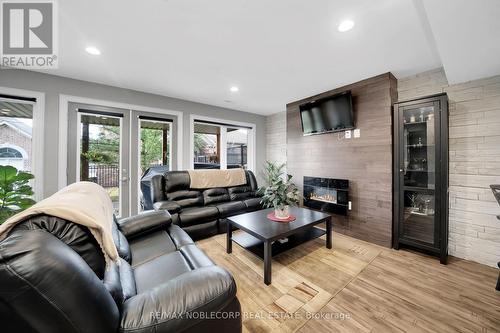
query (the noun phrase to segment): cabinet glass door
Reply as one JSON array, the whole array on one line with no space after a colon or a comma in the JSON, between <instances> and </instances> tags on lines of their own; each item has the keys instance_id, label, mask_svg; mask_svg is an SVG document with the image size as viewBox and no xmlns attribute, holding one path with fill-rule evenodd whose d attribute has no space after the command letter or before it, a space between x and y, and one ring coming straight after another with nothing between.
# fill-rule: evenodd
<instances>
[{"instance_id":1,"label":"cabinet glass door","mask_svg":"<svg viewBox=\"0 0 500 333\"><path fill-rule=\"evenodd\" d=\"M439 105L432 103L427 103L408 107L404 107L400 109L400 150L400 170L401 174L400 181L403 187L400 191L402 207L402 225L400 229L401 237L425 243L434 246L438 241L435 237L436 217L436 176L438 164L436 162L436 140L435 133L438 133L439 118L437 112Z\"/></svg>"}]
</instances>

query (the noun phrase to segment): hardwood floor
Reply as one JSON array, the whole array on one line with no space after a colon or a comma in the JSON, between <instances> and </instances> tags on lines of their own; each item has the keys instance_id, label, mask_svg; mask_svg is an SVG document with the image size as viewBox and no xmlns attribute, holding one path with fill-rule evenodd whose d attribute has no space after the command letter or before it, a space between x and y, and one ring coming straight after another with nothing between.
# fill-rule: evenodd
<instances>
[{"instance_id":1,"label":"hardwood floor","mask_svg":"<svg viewBox=\"0 0 500 333\"><path fill-rule=\"evenodd\" d=\"M220 235L197 242L199 246L218 264L232 272L238 285L238 296L242 306L244 332L469 332L500 332L500 293L494 290L498 273L498 269L451 257L447 266L440 265L437 259L403 250L397 251L384 248L334 232L333 250L326 250L324 238L311 241L273 258L272 285L266 286L263 282L263 264L261 259L233 244L233 254L225 254L225 235Z\"/></svg>"}]
</instances>

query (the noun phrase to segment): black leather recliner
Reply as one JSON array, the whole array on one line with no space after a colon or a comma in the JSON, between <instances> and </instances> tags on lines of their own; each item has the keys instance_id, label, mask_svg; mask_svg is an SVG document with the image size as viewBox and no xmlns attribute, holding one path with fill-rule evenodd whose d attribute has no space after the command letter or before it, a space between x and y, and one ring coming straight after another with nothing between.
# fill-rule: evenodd
<instances>
[{"instance_id":1,"label":"black leather recliner","mask_svg":"<svg viewBox=\"0 0 500 333\"><path fill-rule=\"evenodd\" d=\"M190 177L188 171L170 171L160 175L154 175L151 180L151 196L155 210L167 210L172 216L172 223L181 226L194 240L226 232L227 217L262 209L261 199L257 194L257 181L252 171L245 171L246 177L246 184L240 186L208 189L190 189Z\"/></svg>"},{"instance_id":2,"label":"black leather recliner","mask_svg":"<svg viewBox=\"0 0 500 333\"><path fill-rule=\"evenodd\" d=\"M150 211L137 216L116 221L113 225L113 236L120 256L119 265L113 263L106 268L102 252L87 228L62 219L43 215L30 218L17 225L0 244L0 319L2 332L62 332L66 333L77 332L101 333L120 332L241 332L240 304L236 296L236 284L229 272L217 266L199 249L182 229L172 224L169 213L165 211Z\"/></svg>"}]
</instances>

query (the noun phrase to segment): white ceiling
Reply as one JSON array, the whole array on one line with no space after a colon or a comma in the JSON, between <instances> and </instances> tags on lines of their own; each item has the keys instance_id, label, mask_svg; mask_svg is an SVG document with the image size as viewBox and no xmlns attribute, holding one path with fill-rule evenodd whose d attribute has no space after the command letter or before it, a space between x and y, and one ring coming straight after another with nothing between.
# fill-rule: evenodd
<instances>
[{"instance_id":1,"label":"white ceiling","mask_svg":"<svg viewBox=\"0 0 500 333\"><path fill-rule=\"evenodd\" d=\"M416 0L252 0L106 0L59 0L59 69L48 73L174 97L261 114L270 114L284 110L286 103L389 71L399 78L444 65L447 74L454 82L500 73L499 13L498 0ZM355 22L354 30L344 33L337 32L337 24L347 17ZM102 56L92 56L83 51L90 44L102 50ZM241 89L233 94L228 90L234 84ZM470 23L470 17L482 19ZM425 15L431 9L432 15Z\"/></svg>"},{"instance_id":2,"label":"white ceiling","mask_svg":"<svg viewBox=\"0 0 500 333\"><path fill-rule=\"evenodd\" d=\"M450 84L468 81L500 74L500 0L424 0L428 20L431 26L441 60Z\"/></svg>"}]
</instances>

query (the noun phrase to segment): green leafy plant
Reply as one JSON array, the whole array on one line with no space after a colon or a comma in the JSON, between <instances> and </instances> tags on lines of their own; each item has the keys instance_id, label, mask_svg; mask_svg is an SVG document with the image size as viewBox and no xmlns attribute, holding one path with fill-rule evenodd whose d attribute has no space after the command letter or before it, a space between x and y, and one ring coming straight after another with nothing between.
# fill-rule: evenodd
<instances>
[{"instance_id":1,"label":"green leafy plant","mask_svg":"<svg viewBox=\"0 0 500 333\"><path fill-rule=\"evenodd\" d=\"M294 206L298 204L299 200L299 191L296 185L291 181L292 177L284 172L285 164L277 164L267 161L264 170L265 179L267 186L259 188L258 192L262 197L261 202L265 208L273 207L278 209L282 209L286 206Z\"/></svg>"},{"instance_id":2,"label":"green leafy plant","mask_svg":"<svg viewBox=\"0 0 500 333\"><path fill-rule=\"evenodd\" d=\"M36 202L30 197L33 195L33 191L28 182L35 177L31 174L26 172L19 171L14 167L0 165L0 224L13 215L33 205Z\"/></svg>"}]
</instances>

